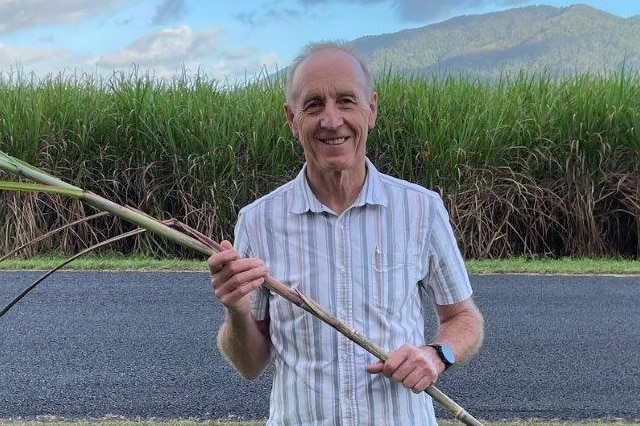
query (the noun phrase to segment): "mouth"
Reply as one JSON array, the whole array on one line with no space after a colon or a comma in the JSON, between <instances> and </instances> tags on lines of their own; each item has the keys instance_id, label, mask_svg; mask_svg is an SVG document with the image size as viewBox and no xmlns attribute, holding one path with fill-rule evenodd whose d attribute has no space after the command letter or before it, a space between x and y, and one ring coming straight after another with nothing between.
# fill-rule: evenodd
<instances>
[{"instance_id":1,"label":"mouth","mask_svg":"<svg viewBox=\"0 0 640 426\"><path fill-rule=\"evenodd\" d=\"M319 138L319 141L324 144L333 146L340 145L344 144L348 139L348 137L337 137L335 138Z\"/></svg>"}]
</instances>

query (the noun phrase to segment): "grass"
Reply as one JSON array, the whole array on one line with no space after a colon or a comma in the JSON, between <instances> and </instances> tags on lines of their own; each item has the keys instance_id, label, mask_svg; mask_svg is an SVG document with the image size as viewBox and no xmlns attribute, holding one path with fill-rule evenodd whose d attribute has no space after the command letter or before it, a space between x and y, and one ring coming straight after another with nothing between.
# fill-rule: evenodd
<instances>
[{"instance_id":1,"label":"grass","mask_svg":"<svg viewBox=\"0 0 640 426\"><path fill-rule=\"evenodd\" d=\"M159 260L149 256L139 255L125 256L115 253L102 256L96 256L90 254L76 260L64 268L64 270L119 270L150 271L206 271L206 265L204 260L195 260L169 259ZM53 268L67 258L61 255L47 255L21 259L20 258L8 259L0 263L0 270L48 270Z\"/></svg>"},{"instance_id":2,"label":"grass","mask_svg":"<svg viewBox=\"0 0 640 426\"><path fill-rule=\"evenodd\" d=\"M513 258L501 260L470 260L466 262L469 272L473 274L504 273L558 274L603 274L640 275L640 260L625 259L619 258L614 259L602 258L539 258ZM100 256L88 255L78 259L65 267L66 270L128 270L151 271L199 271L206 272L206 267L204 259L200 260L168 259L159 260L150 256L137 255L129 256L114 253ZM0 270L49 270L67 258L61 255L49 255L29 258L13 258L0 262Z\"/></svg>"},{"instance_id":3,"label":"grass","mask_svg":"<svg viewBox=\"0 0 640 426\"><path fill-rule=\"evenodd\" d=\"M592 258L535 258L531 259L521 258L512 258L503 260L473 260L467 261L467 267L470 272L475 274L490 273L524 273L547 274L621 274L635 275L640 274L640 260L624 259Z\"/></svg>"}]
</instances>

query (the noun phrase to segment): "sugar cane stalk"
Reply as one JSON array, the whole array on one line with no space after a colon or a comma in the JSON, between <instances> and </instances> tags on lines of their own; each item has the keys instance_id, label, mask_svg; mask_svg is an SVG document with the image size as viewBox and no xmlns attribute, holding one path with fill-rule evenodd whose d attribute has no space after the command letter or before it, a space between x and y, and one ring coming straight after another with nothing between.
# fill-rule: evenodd
<instances>
[{"instance_id":1,"label":"sugar cane stalk","mask_svg":"<svg viewBox=\"0 0 640 426\"><path fill-rule=\"evenodd\" d=\"M106 211L122 219L161 236L184 247L208 256L221 251L222 247L216 242L206 238L198 238L191 236L172 228L161 222L135 209L117 204L96 194L71 185L1 151L0 152L0 169L22 176L46 186L40 189L59 193L76 198L102 211ZM268 275L263 286L310 313L335 329L345 336L382 361L388 359L388 354L347 326L337 318L333 316L311 299L297 291L292 290L283 283ZM472 416L458 404L434 386L432 384L424 391L459 420L470 426L483 426L481 422ZM15 189L8 185L4 186L0 182L0 189Z\"/></svg>"}]
</instances>

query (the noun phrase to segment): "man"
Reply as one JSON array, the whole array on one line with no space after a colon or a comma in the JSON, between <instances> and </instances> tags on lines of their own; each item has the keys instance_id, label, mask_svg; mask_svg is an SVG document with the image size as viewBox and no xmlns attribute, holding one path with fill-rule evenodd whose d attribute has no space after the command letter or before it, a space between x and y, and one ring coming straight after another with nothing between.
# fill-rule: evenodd
<instances>
[{"instance_id":1,"label":"man","mask_svg":"<svg viewBox=\"0 0 640 426\"><path fill-rule=\"evenodd\" d=\"M289 74L285 111L290 128L303 147L306 162L297 178L240 210L235 232L235 250L228 241L222 243L225 250L208 258L215 294L225 307L226 317L218 336L218 346L233 367L246 378L255 379L273 359L274 373L268 425L399 425L436 424L432 402L423 392L449 366L462 364L479 349L483 334L482 317L471 299L471 286L440 196L424 188L380 173L366 157L367 132L374 127L379 103L365 64L345 46L334 44L310 45L294 63ZM309 297L378 346L390 350L389 358L383 363L300 308L260 287L267 273ZM429 347L426 343L421 298L426 296L433 302L440 322Z\"/></svg>"}]
</instances>

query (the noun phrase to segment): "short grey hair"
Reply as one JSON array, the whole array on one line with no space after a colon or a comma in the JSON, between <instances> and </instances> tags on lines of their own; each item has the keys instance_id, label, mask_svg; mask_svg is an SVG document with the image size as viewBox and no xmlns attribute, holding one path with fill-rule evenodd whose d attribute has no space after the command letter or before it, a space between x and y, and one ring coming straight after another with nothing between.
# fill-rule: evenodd
<instances>
[{"instance_id":1,"label":"short grey hair","mask_svg":"<svg viewBox=\"0 0 640 426\"><path fill-rule=\"evenodd\" d=\"M335 42L319 42L307 44L300 54L295 58L288 72L286 88L286 101L288 105L293 105L293 80L296 70L302 62L316 52L326 49L336 49L344 52L350 55L358 62L364 74L366 87L369 96L373 91L373 84L371 75L365 62L355 51L351 45L343 42Z\"/></svg>"}]
</instances>

